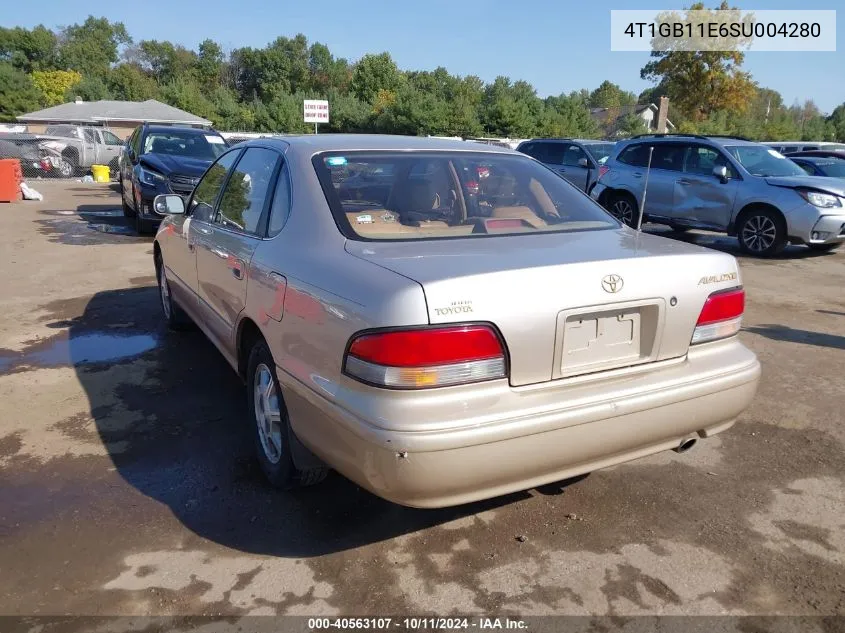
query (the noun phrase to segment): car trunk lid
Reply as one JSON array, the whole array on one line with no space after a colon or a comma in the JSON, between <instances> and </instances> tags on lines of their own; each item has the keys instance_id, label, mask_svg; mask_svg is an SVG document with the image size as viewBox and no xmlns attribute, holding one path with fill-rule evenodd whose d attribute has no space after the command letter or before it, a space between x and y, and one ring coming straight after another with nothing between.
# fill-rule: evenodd
<instances>
[{"instance_id":1,"label":"car trunk lid","mask_svg":"<svg viewBox=\"0 0 845 633\"><path fill-rule=\"evenodd\" d=\"M738 266L732 255L623 229L503 237L377 242L347 241L346 251L418 282L424 288L429 323L492 322L504 336L510 359L510 384L525 385L685 356L701 309L711 291L740 285Z\"/></svg>"}]
</instances>

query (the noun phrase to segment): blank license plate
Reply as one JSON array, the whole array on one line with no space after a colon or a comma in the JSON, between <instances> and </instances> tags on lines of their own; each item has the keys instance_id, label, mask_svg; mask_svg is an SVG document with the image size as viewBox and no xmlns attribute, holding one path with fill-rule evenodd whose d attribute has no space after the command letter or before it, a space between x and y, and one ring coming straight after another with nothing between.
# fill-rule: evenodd
<instances>
[{"instance_id":1,"label":"blank license plate","mask_svg":"<svg viewBox=\"0 0 845 633\"><path fill-rule=\"evenodd\" d=\"M561 369L564 374L588 370L594 367L596 370L619 366L639 359L641 354L640 344L641 336L641 314L639 309L623 311L604 312L570 316L565 322L563 334L563 344Z\"/></svg>"}]
</instances>

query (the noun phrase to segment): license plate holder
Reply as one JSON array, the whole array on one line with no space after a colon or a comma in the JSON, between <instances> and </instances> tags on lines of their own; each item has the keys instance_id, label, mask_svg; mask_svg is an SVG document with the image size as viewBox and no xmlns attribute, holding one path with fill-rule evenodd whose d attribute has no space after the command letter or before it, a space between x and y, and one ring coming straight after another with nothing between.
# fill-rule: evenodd
<instances>
[{"instance_id":1,"label":"license plate holder","mask_svg":"<svg viewBox=\"0 0 845 633\"><path fill-rule=\"evenodd\" d=\"M554 378L559 378L628 366L649 361L656 352L657 335L662 314L660 306L653 303L637 302L615 306L604 306L566 311L559 314L558 320Z\"/></svg>"}]
</instances>

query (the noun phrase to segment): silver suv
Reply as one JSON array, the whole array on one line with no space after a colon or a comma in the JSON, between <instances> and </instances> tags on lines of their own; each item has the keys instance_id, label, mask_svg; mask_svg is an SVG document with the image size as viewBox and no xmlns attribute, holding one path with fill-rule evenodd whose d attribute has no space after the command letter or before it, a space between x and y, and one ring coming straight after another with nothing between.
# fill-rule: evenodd
<instances>
[{"instance_id":1,"label":"silver suv","mask_svg":"<svg viewBox=\"0 0 845 633\"><path fill-rule=\"evenodd\" d=\"M812 249L825 251L834 249L845 240L845 181L809 176L796 164L772 148L737 137L709 137L693 135L640 135L618 143L613 156L608 159L591 195L619 219L632 226L636 225L646 183L648 187L643 210L643 220L667 225L678 231L694 228L722 232L737 236L740 246L745 252L759 256L772 256L782 251L788 243L805 244ZM646 174L651 154L650 170Z\"/></svg>"},{"instance_id":2,"label":"silver suv","mask_svg":"<svg viewBox=\"0 0 845 633\"><path fill-rule=\"evenodd\" d=\"M518 144L517 151L533 157L558 173L564 178L583 191L590 192L602 172L604 163L613 152L614 142L610 141L571 139L532 139Z\"/></svg>"}]
</instances>

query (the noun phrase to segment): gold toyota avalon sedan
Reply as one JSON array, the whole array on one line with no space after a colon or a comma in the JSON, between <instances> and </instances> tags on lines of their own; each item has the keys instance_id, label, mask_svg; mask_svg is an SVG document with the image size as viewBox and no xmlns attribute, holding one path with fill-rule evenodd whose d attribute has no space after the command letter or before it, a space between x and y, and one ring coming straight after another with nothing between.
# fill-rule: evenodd
<instances>
[{"instance_id":1,"label":"gold toyota avalon sedan","mask_svg":"<svg viewBox=\"0 0 845 633\"><path fill-rule=\"evenodd\" d=\"M254 140L230 148L208 169L190 197L157 196L153 209L164 218L155 239L154 258L164 318L172 328L195 322L247 384L247 412L259 462L271 483L282 488L318 483L330 467L375 494L403 505L430 508L461 504L553 482L665 450L684 451L731 426L755 396L761 369L757 359L738 339L745 300L737 260L728 254L637 232L621 224L594 201L538 161L506 148L439 139L358 135L315 135Z\"/></svg>"}]
</instances>

